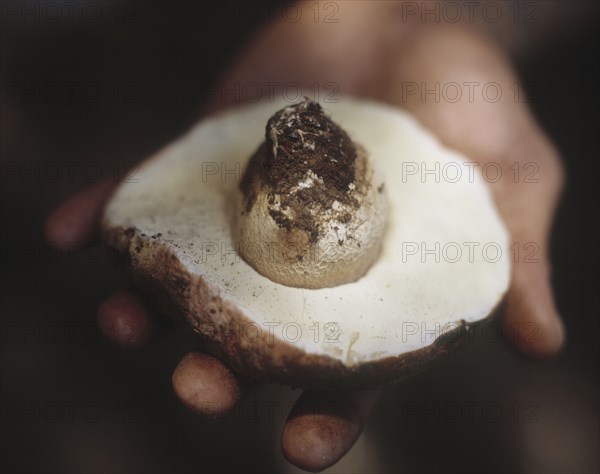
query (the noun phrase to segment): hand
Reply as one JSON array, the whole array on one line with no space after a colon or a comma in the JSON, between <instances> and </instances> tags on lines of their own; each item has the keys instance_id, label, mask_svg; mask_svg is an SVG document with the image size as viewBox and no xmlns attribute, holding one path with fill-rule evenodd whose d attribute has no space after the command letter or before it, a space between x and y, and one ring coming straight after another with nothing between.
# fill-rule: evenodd
<instances>
[{"instance_id":1,"label":"hand","mask_svg":"<svg viewBox=\"0 0 600 474\"><path fill-rule=\"evenodd\" d=\"M491 162L502 170L502 178L490 185L497 206L518 248L522 250L525 244L532 243L537 253L528 261L520 251L513 265L512 281L507 297L504 320L505 333L512 344L524 354L539 358L554 355L563 343L564 331L553 301L547 247L552 216L562 185L563 173L556 151L532 118L522 97L515 101L514 91L517 80L502 52L483 38L457 26L415 24L402 24L394 4L347 2L340 5L336 24L316 23L311 15L303 15L296 24L281 20L265 28L225 74L223 84L260 84L266 98L275 83L275 95L288 83L300 84L307 91L332 83L339 87L339 93L385 101L407 109L447 145L462 152L481 167ZM307 470L321 470L335 463L351 448L377 398L377 392L359 393L326 393L306 392L298 400L288 419L282 435L282 449L289 461ZM174 391L183 402L196 411L219 406L217 415L232 409L240 398L244 384L223 363L208 355L194 352L183 358L173 374ZM97 221L114 183L102 182L65 203L50 216L47 226L48 239L60 247L74 241L84 245L92 238ZM142 303L131 292L121 291L106 300L98 312L98 322L103 333L116 343L129 347L138 347L149 341L153 328L152 319ZM535 183L515 176L515 168L522 170L533 162ZM218 96L211 106L212 111L228 106L228 96ZM498 84L503 96L495 102L497 87L485 95L481 89L488 83ZM455 101L455 91L443 88L452 82L461 86L462 99ZM336 409L323 414L323 406ZM421 94L438 87L437 93Z\"/></svg>"}]
</instances>

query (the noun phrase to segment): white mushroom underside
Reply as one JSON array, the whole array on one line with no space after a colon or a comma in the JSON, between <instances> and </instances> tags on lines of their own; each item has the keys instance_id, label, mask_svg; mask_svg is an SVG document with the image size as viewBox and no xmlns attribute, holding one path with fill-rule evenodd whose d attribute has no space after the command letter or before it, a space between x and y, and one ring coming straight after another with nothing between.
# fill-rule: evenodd
<instances>
[{"instance_id":1,"label":"white mushroom underside","mask_svg":"<svg viewBox=\"0 0 600 474\"><path fill-rule=\"evenodd\" d=\"M375 103L345 98L336 103L322 104L327 113L358 143L364 146L384 179L390 205L389 218L381 255L365 276L352 283L324 289L298 289L275 283L258 273L236 254L230 226L230 195L236 191L247 160L263 140L264 125L273 113L286 105L282 102L255 104L224 112L200 123L181 139L171 144L141 166L128 181L120 186L106 210L106 218L111 226L134 227L149 236L163 234L157 239L168 245L190 272L200 275L220 289L224 300L234 301L255 324L246 329L244 337L253 338L259 329L310 353L327 355L348 365L397 355L427 346L446 330L485 318L500 301L508 285L510 269L507 233L477 166L467 166L465 157L442 146L435 137L407 114L397 109ZM424 167L432 173L422 175ZM457 260L457 248L463 253Z\"/></svg>"}]
</instances>

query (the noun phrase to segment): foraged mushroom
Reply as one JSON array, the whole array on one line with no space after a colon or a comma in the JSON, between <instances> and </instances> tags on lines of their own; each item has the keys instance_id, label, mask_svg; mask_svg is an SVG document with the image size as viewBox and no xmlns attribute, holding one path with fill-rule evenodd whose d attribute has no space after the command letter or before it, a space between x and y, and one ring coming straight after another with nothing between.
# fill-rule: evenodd
<instances>
[{"instance_id":1,"label":"foraged mushroom","mask_svg":"<svg viewBox=\"0 0 600 474\"><path fill-rule=\"evenodd\" d=\"M240 372L255 378L320 389L365 388L391 383L425 367L465 341L464 332L491 314L500 304L509 282L508 235L483 181L465 157L445 148L406 112L377 103L345 98L320 106L312 101L253 104L226 111L207 119L147 161L119 187L106 208L103 224L103 241L120 255L133 279L162 305L163 309L189 323L210 350Z\"/></svg>"}]
</instances>

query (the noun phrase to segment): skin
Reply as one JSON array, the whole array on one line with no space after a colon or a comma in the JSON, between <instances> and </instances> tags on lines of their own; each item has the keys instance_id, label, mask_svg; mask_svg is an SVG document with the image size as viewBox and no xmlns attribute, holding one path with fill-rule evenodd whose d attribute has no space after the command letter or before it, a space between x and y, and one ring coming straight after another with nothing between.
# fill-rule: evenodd
<instances>
[{"instance_id":1,"label":"skin","mask_svg":"<svg viewBox=\"0 0 600 474\"><path fill-rule=\"evenodd\" d=\"M502 178L489 185L496 204L515 242L521 250L513 265L512 281L507 297L504 322L508 342L521 353L532 358L546 358L558 353L564 341L564 330L553 299L548 256L548 241L553 212L563 184L563 172L557 151L533 119L523 99L515 100L510 87L518 81L502 50L485 38L457 25L406 23L399 20L397 4L382 2L369 5L359 2L341 3L337 24L315 22L311 15L303 15L296 24L280 20L268 24L240 55L223 77L224 83L296 83L306 87L331 81L339 85L339 93L370 98L404 107L435 133L445 144L462 152L482 166L489 162L502 169ZM300 396L288 419L282 435L282 451L289 461L306 470L319 471L335 463L352 447L378 397L377 393L310 393ZM174 391L185 405L200 413L217 415L233 408L241 396L242 384L237 376L215 358L195 352L186 356L176 368L173 377ZM64 203L53 212L47 221L46 232L48 240L56 246L88 245L94 237L101 211L115 183L101 182ZM121 291L107 299L98 312L98 321L103 333L116 344L126 347L139 347L149 340L154 326L150 313L132 292ZM463 98L456 102L406 94L406 83L425 83L428 88L453 82L461 84L471 81L481 84L492 82L500 83L503 93L501 100L493 101L476 92L469 101L464 88ZM515 162L522 172L528 162L537 164L536 183L514 178ZM532 242L537 250L533 259L525 260L524 246ZM216 99L211 105L210 112L232 105L230 96L228 104Z\"/></svg>"}]
</instances>

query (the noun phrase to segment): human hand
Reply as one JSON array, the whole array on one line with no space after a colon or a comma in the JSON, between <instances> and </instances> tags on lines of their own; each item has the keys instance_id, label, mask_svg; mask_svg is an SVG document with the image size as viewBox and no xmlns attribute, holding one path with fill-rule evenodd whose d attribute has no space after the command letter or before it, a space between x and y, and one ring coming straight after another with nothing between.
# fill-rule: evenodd
<instances>
[{"instance_id":1,"label":"human hand","mask_svg":"<svg viewBox=\"0 0 600 474\"><path fill-rule=\"evenodd\" d=\"M517 80L502 52L480 37L461 28L441 25L410 25L399 23L394 7L386 2L374 7L356 2L342 3L336 24L316 23L313 17L304 16L296 23L278 21L264 29L224 76L223 83L240 85L252 83L270 87L276 83L275 92L292 82L309 90L314 85L335 84L339 93L384 101L407 109L447 145L462 152L470 159L483 165L493 163L501 169L503 178L489 184L499 211L519 249L530 242L537 246L536 262L516 257L504 315L505 333L518 350L533 357L544 357L557 353L565 336L552 297L547 245L551 220L562 183L562 170L555 150L534 121L522 99L516 101L512 92ZM282 450L292 463L309 470L321 470L338 461L352 446L377 398L377 393L326 393L306 392L300 397L290 415L282 436ZM240 398L245 384L222 363L209 355L194 352L183 358L173 374L174 391L186 405L197 411L218 407L217 415L232 409ZM94 229L114 183L102 182L68 201L50 216L47 227L48 239L59 247L71 242L86 244L93 237ZM152 318L142 302L128 291L121 291L106 300L98 310L98 321L103 334L118 344L138 348L150 339L153 328ZM420 94L424 87L428 90L454 83L487 84L498 83L504 97L494 102L479 92L470 97L466 88L460 101ZM522 171L527 163L534 163L536 183L514 178L515 164ZM231 105L219 95L210 107L213 111Z\"/></svg>"}]
</instances>

